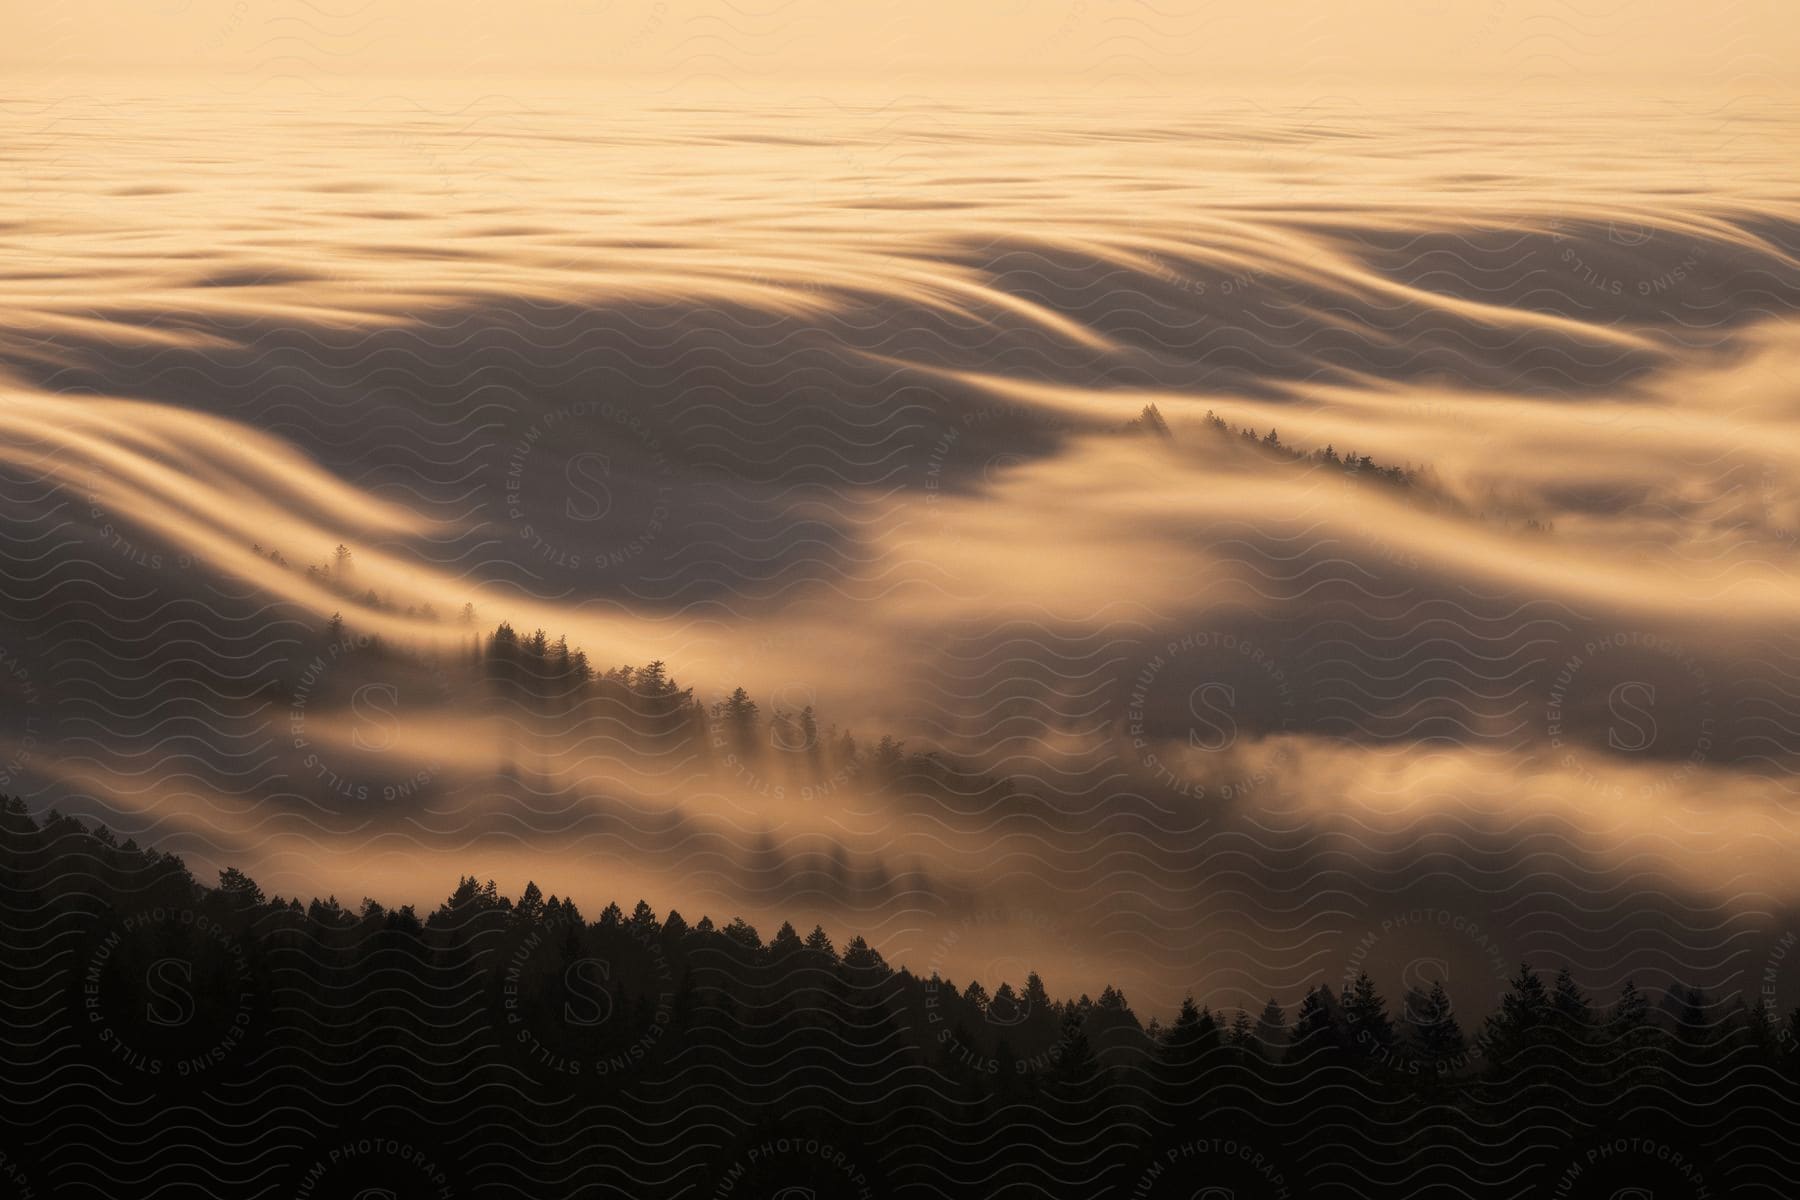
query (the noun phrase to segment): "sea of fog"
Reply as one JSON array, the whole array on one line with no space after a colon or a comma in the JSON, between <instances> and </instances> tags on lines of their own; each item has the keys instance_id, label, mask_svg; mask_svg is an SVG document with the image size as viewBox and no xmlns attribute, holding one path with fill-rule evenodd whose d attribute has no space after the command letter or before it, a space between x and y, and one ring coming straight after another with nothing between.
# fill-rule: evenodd
<instances>
[{"instance_id":1,"label":"sea of fog","mask_svg":"<svg viewBox=\"0 0 1800 1200\"><path fill-rule=\"evenodd\" d=\"M1186 993L1235 1009L1370 969L1390 992L1430 975L1479 1011L1521 962L1573 966L1590 989L1678 982L1758 996L1800 927L1800 636L1800 142L1791 110L1643 96L1533 104L988 99L700 103L598 94L232 96L118 88L0 102L0 508L0 788L183 856L200 876L236 864L272 893L435 906L463 874L657 911L865 935L893 962L993 987L1037 969L1058 996L1120 984L1141 1013L1166 1012ZM501 623L581 650L597 672L658 661L705 711L696 737L496 685L488 640ZM760 707L749 743L710 711L740 685Z\"/></svg>"}]
</instances>

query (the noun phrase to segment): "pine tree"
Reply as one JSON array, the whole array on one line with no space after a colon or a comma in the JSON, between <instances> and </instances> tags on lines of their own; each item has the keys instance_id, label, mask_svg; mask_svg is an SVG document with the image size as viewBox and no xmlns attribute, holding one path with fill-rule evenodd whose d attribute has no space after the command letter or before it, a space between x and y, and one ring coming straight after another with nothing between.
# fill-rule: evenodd
<instances>
[{"instance_id":1,"label":"pine tree","mask_svg":"<svg viewBox=\"0 0 1800 1200\"><path fill-rule=\"evenodd\" d=\"M1299 1061L1313 1060L1315 1065L1325 1056L1332 1056L1343 1044L1340 1027L1342 1017L1338 1002L1334 999L1330 986L1326 984L1308 990L1299 1006L1289 1040L1287 1058Z\"/></svg>"},{"instance_id":2,"label":"pine tree","mask_svg":"<svg viewBox=\"0 0 1800 1200\"><path fill-rule=\"evenodd\" d=\"M1009 1027L1020 1024L1024 1019L1025 1011L1015 990L1010 983L1004 981L996 988L987 1010L987 1019L992 1026Z\"/></svg>"},{"instance_id":3,"label":"pine tree","mask_svg":"<svg viewBox=\"0 0 1800 1200\"><path fill-rule=\"evenodd\" d=\"M1550 997L1540 977L1526 964L1521 964L1520 970L1510 983L1508 992L1503 996L1500 1011L1488 1017L1481 1040L1489 1072L1504 1077L1533 1064L1548 1035L1551 1017Z\"/></svg>"},{"instance_id":4,"label":"pine tree","mask_svg":"<svg viewBox=\"0 0 1800 1200\"><path fill-rule=\"evenodd\" d=\"M1569 969L1565 964L1559 971L1553 983L1551 1002L1554 1026L1568 1036L1585 1038L1591 1027L1593 1017L1589 1000L1575 982Z\"/></svg>"},{"instance_id":5,"label":"pine tree","mask_svg":"<svg viewBox=\"0 0 1800 1200\"><path fill-rule=\"evenodd\" d=\"M1345 986L1342 1002L1348 1035L1354 1048L1366 1055L1375 1063L1384 1064L1391 1061L1396 1036L1383 999L1377 991L1372 977L1365 971L1360 971L1351 985Z\"/></svg>"},{"instance_id":6,"label":"pine tree","mask_svg":"<svg viewBox=\"0 0 1800 1200\"><path fill-rule=\"evenodd\" d=\"M1098 1071L1099 1064L1087 1037L1081 1012L1071 1009L1063 1018L1061 1035L1059 1043L1061 1053L1052 1069L1052 1079L1070 1089L1083 1088L1093 1080Z\"/></svg>"},{"instance_id":7,"label":"pine tree","mask_svg":"<svg viewBox=\"0 0 1800 1200\"><path fill-rule=\"evenodd\" d=\"M635 681L635 689L642 695L652 697L660 696L672 689L672 684L668 677L666 665L662 660L655 660L638 672Z\"/></svg>"},{"instance_id":8,"label":"pine tree","mask_svg":"<svg viewBox=\"0 0 1800 1200\"><path fill-rule=\"evenodd\" d=\"M772 956L777 959L785 959L804 949L804 945L791 922L784 921L771 941L769 946Z\"/></svg>"},{"instance_id":9,"label":"pine tree","mask_svg":"<svg viewBox=\"0 0 1800 1200\"><path fill-rule=\"evenodd\" d=\"M821 926L815 925L814 930L805 938L805 945L808 950L825 956L835 961L837 957L835 949L831 941Z\"/></svg>"},{"instance_id":10,"label":"pine tree","mask_svg":"<svg viewBox=\"0 0 1800 1200\"><path fill-rule=\"evenodd\" d=\"M1559 971L1552 985L1550 1008L1550 1031L1553 1044L1583 1084L1594 1084L1598 1058L1594 1044L1596 1019L1589 1000L1576 983L1568 967L1564 965Z\"/></svg>"},{"instance_id":11,"label":"pine tree","mask_svg":"<svg viewBox=\"0 0 1800 1200\"><path fill-rule=\"evenodd\" d=\"M1436 1063L1459 1062L1467 1052L1466 1039L1453 1011L1451 1001L1442 981L1434 981L1428 993L1421 994L1415 1010L1418 1017L1414 1025L1417 1042L1422 1057Z\"/></svg>"},{"instance_id":12,"label":"pine tree","mask_svg":"<svg viewBox=\"0 0 1800 1200\"><path fill-rule=\"evenodd\" d=\"M1050 1011L1053 1005L1042 980L1038 973L1034 971L1029 973L1021 997L1021 1004L1031 1014Z\"/></svg>"},{"instance_id":13,"label":"pine tree","mask_svg":"<svg viewBox=\"0 0 1800 1200\"><path fill-rule=\"evenodd\" d=\"M737 687L726 700L715 703L712 710L714 718L723 724L730 742L737 754L745 758L754 757L757 747L757 729L758 707L743 687Z\"/></svg>"},{"instance_id":14,"label":"pine tree","mask_svg":"<svg viewBox=\"0 0 1800 1200\"><path fill-rule=\"evenodd\" d=\"M723 930L725 935L747 950L754 951L762 949L762 943L757 930L741 917L735 917Z\"/></svg>"},{"instance_id":15,"label":"pine tree","mask_svg":"<svg viewBox=\"0 0 1800 1200\"><path fill-rule=\"evenodd\" d=\"M262 906L265 900L262 890L252 879L235 867L229 867L220 872L219 890L235 908L256 908Z\"/></svg>"},{"instance_id":16,"label":"pine tree","mask_svg":"<svg viewBox=\"0 0 1800 1200\"><path fill-rule=\"evenodd\" d=\"M522 921L536 922L545 918L547 914L541 891L534 881L529 881L513 909L514 917Z\"/></svg>"},{"instance_id":17,"label":"pine tree","mask_svg":"<svg viewBox=\"0 0 1800 1200\"><path fill-rule=\"evenodd\" d=\"M856 935L847 945L841 960L845 966L854 969L885 972L888 968L885 961L878 951L871 947L861 935Z\"/></svg>"},{"instance_id":18,"label":"pine tree","mask_svg":"<svg viewBox=\"0 0 1800 1200\"><path fill-rule=\"evenodd\" d=\"M1263 1058L1273 1060L1280 1058L1289 1040L1285 1012L1275 998L1269 998L1256 1022L1254 1047Z\"/></svg>"},{"instance_id":19,"label":"pine tree","mask_svg":"<svg viewBox=\"0 0 1800 1200\"><path fill-rule=\"evenodd\" d=\"M1433 981L1429 991L1410 990L1406 1002L1407 1020L1406 1031L1414 1067L1409 1073L1414 1091L1430 1103L1446 1098L1470 1060L1465 1036L1453 1012L1451 1001L1442 981Z\"/></svg>"},{"instance_id":20,"label":"pine tree","mask_svg":"<svg viewBox=\"0 0 1800 1200\"><path fill-rule=\"evenodd\" d=\"M1199 1009L1191 995L1184 998L1175 1021L1156 1042L1157 1054L1164 1068L1164 1077L1167 1084L1182 1091L1194 1087L1206 1056L1220 1044L1217 1023L1210 1012Z\"/></svg>"}]
</instances>

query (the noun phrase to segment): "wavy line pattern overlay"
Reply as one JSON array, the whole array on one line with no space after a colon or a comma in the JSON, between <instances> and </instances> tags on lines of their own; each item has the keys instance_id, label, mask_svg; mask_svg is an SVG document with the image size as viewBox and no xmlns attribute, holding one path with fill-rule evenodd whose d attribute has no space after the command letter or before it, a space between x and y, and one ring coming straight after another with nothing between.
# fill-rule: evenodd
<instances>
[{"instance_id":1,"label":"wavy line pattern overlay","mask_svg":"<svg viewBox=\"0 0 1800 1200\"><path fill-rule=\"evenodd\" d=\"M0 704L2 1193L86 1197L807 1197L1790 1196L1800 1192L1800 574L1800 108L1765 78L1756 6L1732 7L1702 89L1557 90L1616 51L1620 16L1549 5L1540 20L1416 3L1406 20L1457 29L1497 82L1432 95L1202 85L1190 63L1255 23L1208 7L1081 4L1005 17L1069 88L958 91L912 76L918 20L870 11L866 41L892 55L891 79L777 91L778 63L835 53L840 18L809 4L524 8L517 29L452 3L436 28L404 4L199 4L155 17L229 80L203 90L79 73L20 82L0 103L10 185L0 200ZM512 41L600 20L592 68L636 83L369 81L384 48ZM1293 53L1331 76L1332 18L1295 18ZM46 14L45 61L77 61L88 34Z\"/></svg>"}]
</instances>

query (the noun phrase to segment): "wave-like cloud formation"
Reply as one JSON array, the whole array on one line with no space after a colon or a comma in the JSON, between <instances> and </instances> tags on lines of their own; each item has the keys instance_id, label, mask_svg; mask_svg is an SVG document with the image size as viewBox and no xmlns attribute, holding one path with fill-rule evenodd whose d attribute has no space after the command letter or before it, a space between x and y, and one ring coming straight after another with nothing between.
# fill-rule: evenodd
<instances>
[{"instance_id":1,"label":"wave-like cloud formation","mask_svg":"<svg viewBox=\"0 0 1800 1200\"><path fill-rule=\"evenodd\" d=\"M890 959L998 982L1026 962L1064 993L1117 982L1160 1007L1189 990L1248 1008L1352 968L1447 960L1479 1001L1520 956L1575 962L1599 988L1638 974L1743 988L1793 911L1800 661L1794 654L1800 209L1792 202L1792 124L1736 112L1658 118L1656 145L1624 162L1642 113L1475 115L1322 108L1304 112L796 106L757 111L491 99L449 111L396 99L301 113L143 100L3 109L25 185L0 202L8 255L0 428L7 786L259 879L268 890L419 900L455 871L539 879L597 908L613 897L770 922L806 916L868 934ZM812 708L861 747L796 766L793 725L763 725L756 753L636 724L599 697L515 695L494 678L485 640L500 623L564 635L600 668L663 659L704 708L745 686L767 717ZM873 770L882 733L907 752Z\"/></svg>"}]
</instances>

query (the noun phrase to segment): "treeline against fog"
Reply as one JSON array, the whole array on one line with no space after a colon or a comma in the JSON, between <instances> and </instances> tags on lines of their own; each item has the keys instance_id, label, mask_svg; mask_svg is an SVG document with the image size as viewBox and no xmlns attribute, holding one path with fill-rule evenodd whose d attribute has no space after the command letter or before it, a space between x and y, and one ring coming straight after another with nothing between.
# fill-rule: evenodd
<instances>
[{"instance_id":1,"label":"treeline against fog","mask_svg":"<svg viewBox=\"0 0 1800 1200\"><path fill-rule=\"evenodd\" d=\"M1518 501L1486 489L1475 496L1460 498L1444 485L1431 465L1385 464L1349 448L1341 453L1332 443L1308 451L1284 440L1274 425L1262 432L1251 426L1236 426L1209 409L1201 427L1204 439L1196 448L1211 461L1248 461L1316 471L1350 484L1366 484L1388 488L1422 509L1468 518L1530 534L1552 533L1554 522L1518 509ZM1125 431L1176 442L1175 435L1155 404L1150 404L1124 426Z\"/></svg>"},{"instance_id":2,"label":"treeline against fog","mask_svg":"<svg viewBox=\"0 0 1800 1200\"><path fill-rule=\"evenodd\" d=\"M269 895L235 868L204 887L179 860L51 811L40 820L9 799L0 822L0 882L8 953L5 1122L38 1195L112 1194L135 1178L188 1194L293 1195L296 1179L318 1176L305 1195L373 1177L392 1194L687 1195L987 1195L1190 1196L1206 1185L1240 1196L1337 1194L1620 1195L1781 1195L1793 1168L1770 1149L1788 1143L1800 1084L1800 1017L1679 988L1648 994L1629 983L1602 1003L1569 976L1521 966L1497 1011L1465 1018L1442 983L1389 1000L1367 974L1276 1000L1258 1013L1212 1011L1189 1000L1174 1014L1138 1014L1119 990L1058 998L1041 978L951 980L891 963L863 939L785 923L768 935L743 920L609 904L592 914L532 883L515 899L470 875L435 909ZM77 1155L73 1124L138 1148Z\"/></svg>"},{"instance_id":3,"label":"treeline against fog","mask_svg":"<svg viewBox=\"0 0 1800 1200\"><path fill-rule=\"evenodd\" d=\"M563 635L552 638L542 629L523 635L504 622L488 634L471 627L463 650L421 650L360 633L334 613L284 688L296 729L305 710L350 698L358 682L396 683L401 716L421 717L434 705L487 719L487 728L497 740L498 772L507 777L555 773L577 760L599 760L687 780L702 772L742 793L816 800L905 781L909 790L954 808L992 812L1019 801L1010 782L984 776L933 751L909 751L905 742L888 734L864 738L827 720L811 705L766 707L741 686L719 693L710 703L676 680L665 662L598 667ZM322 793L349 791L325 761L342 759L320 750L312 781ZM386 799L402 799L409 790L402 784L378 789ZM367 761L361 779L375 779L382 763ZM366 785L353 799L370 799Z\"/></svg>"}]
</instances>

